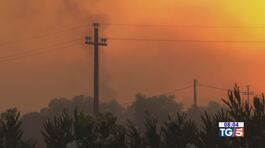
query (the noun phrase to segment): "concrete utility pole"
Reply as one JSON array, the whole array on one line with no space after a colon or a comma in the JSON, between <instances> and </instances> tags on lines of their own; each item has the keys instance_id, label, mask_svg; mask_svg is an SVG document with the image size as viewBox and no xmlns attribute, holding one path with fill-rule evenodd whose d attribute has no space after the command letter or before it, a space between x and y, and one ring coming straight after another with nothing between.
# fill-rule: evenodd
<instances>
[{"instance_id":1,"label":"concrete utility pole","mask_svg":"<svg viewBox=\"0 0 265 148\"><path fill-rule=\"evenodd\" d=\"M250 87L248 84L246 87L246 92L242 92L244 96L245 95L247 96L247 100L249 104L250 102L250 96L254 95L254 92L252 91L250 91Z\"/></svg>"},{"instance_id":2,"label":"concrete utility pole","mask_svg":"<svg viewBox=\"0 0 265 148\"><path fill-rule=\"evenodd\" d=\"M194 84L193 82L194 88L194 106L197 107L197 81L198 80L194 79Z\"/></svg>"},{"instance_id":3,"label":"concrete utility pole","mask_svg":"<svg viewBox=\"0 0 265 148\"><path fill-rule=\"evenodd\" d=\"M95 23L93 24L94 28L94 42L93 42L91 37L90 36L86 36L85 39L85 44L90 45L94 45L94 113L95 115L99 113L99 46L107 46L107 39L105 38L101 38L101 41L99 41L99 24L97 23Z\"/></svg>"}]
</instances>

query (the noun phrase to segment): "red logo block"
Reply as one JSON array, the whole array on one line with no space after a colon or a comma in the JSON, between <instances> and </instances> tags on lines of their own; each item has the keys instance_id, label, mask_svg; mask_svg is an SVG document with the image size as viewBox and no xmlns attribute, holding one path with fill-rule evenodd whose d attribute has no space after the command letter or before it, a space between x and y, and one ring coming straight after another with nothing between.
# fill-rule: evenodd
<instances>
[{"instance_id":1,"label":"red logo block","mask_svg":"<svg viewBox=\"0 0 265 148\"><path fill-rule=\"evenodd\" d=\"M234 137L244 137L244 128L235 128L234 131Z\"/></svg>"}]
</instances>

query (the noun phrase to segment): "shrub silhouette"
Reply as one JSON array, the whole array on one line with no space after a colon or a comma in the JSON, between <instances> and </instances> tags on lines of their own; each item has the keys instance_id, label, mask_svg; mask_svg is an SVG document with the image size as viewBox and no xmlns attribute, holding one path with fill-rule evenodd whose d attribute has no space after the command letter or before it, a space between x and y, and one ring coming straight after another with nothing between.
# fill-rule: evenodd
<instances>
[{"instance_id":1,"label":"shrub silhouette","mask_svg":"<svg viewBox=\"0 0 265 148\"><path fill-rule=\"evenodd\" d=\"M127 121L127 136L128 138L127 143L129 148L142 148L146 147L144 146L144 142L142 134L139 128L138 127L137 128L135 124L130 121Z\"/></svg>"},{"instance_id":2,"label":"shrub silhouette","mask_svg":"<svg viewBox=\"0 0 265 148\"><path fill-rule=\"evenodd\" d=\"M146 127L145 136L145 142L146 146L150 146L152 148L160 148L161 144L161 136L158 125L158 119L154 117L150 116L147 115L145 119L145 129Z\"/></svg>"},{"instance_id":3,"label":"shrub silhouette","mask_svg":"<svg viewBox=\"0 0 265 148\"><path fill-rule=\"evenodd\" d=\"M117 125L116 122L117 118L112 115L113 114L107 113L103 114L99 114L95 117L90 116L76 110L73 118L66 112L60 115L57 115L52 118L48 118L43 124L44 128L43 134L47 148L65 148L68 144L72 143L76 143L79 148L84 148L91 147L95 148L114 147L123 147L127 144L125 144L126 129L121 125Z\"/></svg>"},{"instance_id":4,"label":"shrub silhouette","mask_svg":"<svg viewBox=\"0 0 265 148\"><path fill-rule=\"evenodd\" d=\"M112 138L110 144L110 148L127 148L126 137L127 132L125 127L122 125L115 125L115 126L112 132Z\"/></svg>"},{"instance_id":5,"label":"shrub silhouette","mask_svg":"<svg viewBox=\"0 0 265 148\"><path fill-rule=\"evenodd\" d=\"M15 147L19 147L22 137L23 132L21 131L20 127L22 123L23 122L19 121L20 113L18 113L16 109L11 109L6 112L1 114L1 119L3 131L3 134L5 138L4 141L4 146L12 148Z\"/></svg>"},{"instance_id":6,"label":"shrub silhouette","mask_svg":"<svg viewBox=\"0 0 265 148\"><path fill-rule=\"evenodd\" d=\"M250 139L249 144L249 146L257 146L255 145L264 146L265 144L265 99L263 94L260 98L256 97L254 98L253 105L253 115L250 122L254 124L249 124L248 129L248 130L250 134L246 136Z\"/></svg>"},{"instance_id":7,"label":"shrub silhouette","mask_svg":"<svg viewBox=\"0 0 265 148\"><path fill-rule=\"evenodd\" d=\"M35 140L29 139L28 140L22 141L21 148L36 148L37 146L37 142Z\"/></svg>"},{"instance_id":8,"label":"shrub silhouette","mask_svg":"<svg viewBox=\"0 0 265 148\"><path fill-rule=\"evenodd\" d=\"M45 131L42 131L47 148L65 148L68 143L72 142L73 138L73 134L72 125L73 121L71 117L69 116L67 112L64 112L63 114L55 116L51 119L49 118L45 120L43 124L44 130Z\"/></svg>"},{"instance_id":9,"label":"shrub silhouette","mask_svg":"<svg viewBox=\"0 0 265 148\"><path fill-rule=\"evenodd\" d=\"M96 126L98 134L98 136L100 140L104 140L109 137L115 126L115 124L117 120L116 116L115 118L111 113L107 113L105 114L98 114L96 117L96 122L97 126Z\"/></svg>"},{"instance_id":10,"label":"shrub silhouette","mask_svg":"<svg viewBox=\"0 0 265 148\"><path fill-rule=\"evenodd\" d=\"M175 115L168 116L168 120L166 121L161 129L161 134L164 148L173 148L186 147L187 144L194 144L196 143L197 133L197 127L196 127L194 122L186 119L186 114L182 113L178 113Z\"/></svg>"},{"instance_id":11,"label":"shrub silhouette","mask_svg":"<svg viewBox=\"0 0 265 148\"><path fill-rule=\"evenodd\" d=\"M96 124L94 118L88 115L86 115L82 112L78 113L77 109L76 111L75 109L74 118L74 135L75 139L79 145L80 148L95 147L95 142L97 139Z\"/></svg>"},{"instance_id":12,"label":"shrub silhouette","mask_svg":"<svg viewBox=\"0 0 265 148\"><path fill-rule=\"evenodd\" d=\"M216 148L232 148L231 139L227 138L220 138L218 134L219 133L218 122L222 122L223 121L227 122L231 121L227 112L226 112L222 109L217 114L210 116L206 111L205 113L201 118L203 123L202 128L200 131L199 136L199 147L204 148L209 148L207 147Z\"/></svg>"},{"instance_id":13,"label":"shrub silhouette","mask_svg":"<svg viewBox=\"0 0 265 148\"><path fill-rule=\"evenodd\" d=\"M0 147L3 148L35 148L36 146L36 142L32 140L23 140L22 135L23 137L23 132L21 129L21 125L22 123L20 119L20 111L19 113L15 107L14 109L10 109L5 112L1 114L0 123Z\"/></svg>"},{"instance_id":14,"label":"shrub silhouette","mask_svg":"<svg viewBox=\"0 0 265 148\"><path fill-rule=\"evenodd\" d=\"M0 117L0 147L5 147L3 146L4 144L4 134L3 127L2 123L3 123L2 119Z\"/></svg>"}]
</instances>

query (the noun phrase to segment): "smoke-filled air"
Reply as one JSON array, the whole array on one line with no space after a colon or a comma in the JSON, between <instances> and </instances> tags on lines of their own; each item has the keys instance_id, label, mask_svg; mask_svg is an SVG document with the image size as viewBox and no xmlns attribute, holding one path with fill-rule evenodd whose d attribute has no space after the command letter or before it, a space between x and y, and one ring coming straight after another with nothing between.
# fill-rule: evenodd
<instances>
[{"instance_id":1,"label":"smoke-filled air","mask_svg":"<svg viewBox=\"0 0 265 148\"><path fill-rule=\"evenodd\" d=\"M72 148L113 148L220 148L232 147L253 148L256 144L262 148L265 144L262 140L265 136L259 129L264 129L264 116L265 105L264 101L265 81L263 63L265 63L265 1L259 0L156 0L0 0L0 113L0 148ZM213 125L217 124L220 120L244 122L248 129L244 132L247 137L249 132L253 134L253 138L245 140L218 139L215 134L217 129Z\"/></svg>"}]
</instances>

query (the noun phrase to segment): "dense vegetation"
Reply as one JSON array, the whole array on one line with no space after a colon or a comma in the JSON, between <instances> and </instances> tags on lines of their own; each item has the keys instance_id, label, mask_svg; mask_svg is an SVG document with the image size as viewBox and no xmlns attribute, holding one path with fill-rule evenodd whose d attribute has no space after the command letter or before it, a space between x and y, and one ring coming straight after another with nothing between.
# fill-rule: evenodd
<instances>
[{"instance_id":1,"label":"dense vegetation","mask_svg":"<svg viewBox=\"0 0 265 148\"><path fill-rule=\"evenodd\" d=\"M78 109L71 111L64 111L49 117L42 121L43 127L41 133L44 138L45 144L47 148L123 148L210 148L265 148L265 99L264 95L254 97L251 103L243 100L240 95L239 87L235 87L234 90L228 91L228 99L223 99L224 105L218 112L214 113L206 111L200 116L201 120L199 124L189 117L189 112L178 111L167 115L167 119L162 120L155 115L147 112L143 115L143 125L135 123L140 121L122 120L119 121L117 117L110 113L103 113L93 116ZM23 138L23 132L21 129L22 120L19 118L20 114L17 110L13 109L6 112L1 115L0 126L0 148L37 148L36 142ZM220 138L218 134L218 121L245 121L245 138ZM192 112L199 112L199 108L193 107Z\"/></svg>"},{"instance_id":2,"label":"dense vegetation","mask_svg":"<svg viewBox=\"0 0 265 148\"><path fill-rule=\"evenodd\" d=\"M22 122L19 120L20 116L20 112L19 114L16 109L12 109L8 110L4 113L1 114L0 125L0 147L3 148L35 148L37 143L32 140L26 140L22 139L22 135L23 133L20 127Z\"/></svg>"}]
</instances>

